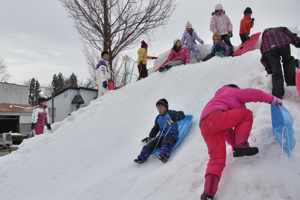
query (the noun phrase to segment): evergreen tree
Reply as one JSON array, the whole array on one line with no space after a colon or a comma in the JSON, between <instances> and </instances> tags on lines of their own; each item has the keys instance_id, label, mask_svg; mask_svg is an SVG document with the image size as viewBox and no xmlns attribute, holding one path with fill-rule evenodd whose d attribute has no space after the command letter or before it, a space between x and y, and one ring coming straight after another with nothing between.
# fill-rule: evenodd
<instances>
[{"instance_id":1,"label":"evergreen tree","mask_svg":"<svg viewBox=\"0 0 300 200\"><path fill-rule=\"evenodd\" d=\"M57 94L55 93L59 92L59 87L58 78L56 74L54 74L52 82L53 94Z\"/></svg>"},{"instance_id":2,"label":"evergreen tree","mask_svg":"<svg viewBox=\"0 0 300 200\"><path fill-rule=\"evenodd\" d=\"M34 94L34 98L35 96L34 101L35 105L38 105L38 100L40 97L40 91L41 93L40 85L37 79L35 82Z\"/></svg>"},{"instance_id":3,"label":"evergreen tree","mask_svg":"<svg viewBox=\"0 0 300 200\"><path fill-rule=\"evenodd\" d=\"M65 81L63 76L61 72L60 71L57 77L59 79L57 80L58 84L58 92L64 89L65 89Z\"/></svg>"},{"instance_id":4,"label":"evergreen tree","mask_svg":"<svg viewBox=\"0 0 300 200\"><path fill-rule=\"evenodd\" d=\"M30 82L29 89L29 104L30 106L34 106L35 104L34 105L35 101L34 102L35 94L34 96L35 88L35 80L33 77Z\"/></svg>"},{"instance_id":5,"label":"evergreen tree","mask_svg":"<svg viewBox=\"0 0 300 200\"><path fill-rule=\"evenodd\" d=\"M70 87L74 87L78 88L77 76L73 73L72 73L68 80L69 84L68 86Z\"/></svg>"}]
</instances>

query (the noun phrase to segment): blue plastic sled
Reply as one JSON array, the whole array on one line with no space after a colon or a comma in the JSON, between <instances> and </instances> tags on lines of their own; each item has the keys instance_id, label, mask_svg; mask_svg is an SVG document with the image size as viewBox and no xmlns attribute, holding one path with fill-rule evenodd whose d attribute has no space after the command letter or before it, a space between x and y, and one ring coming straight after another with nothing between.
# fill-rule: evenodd
<instances>
[{"instance_id":1,"label":"blue plastic sled","mask_svg":"<svg viewBox=\"0 0 300 200\"><path fill-rule=\"evenodd\" d=\"M271 111L272 121L273 131L276 137L280 144L283 148L287 155L290 157L290 153L293 149L295 145L296 142L295 142L293 126L294 120L293 118L287 109L283 106L279 106L279 108L275 108L277 107L271 103Z\"/></svg>"},{"instance_id":2,"label":"blue plastic sled","mask_svg":"<svg viewBox=\"0 0 300 200\"><path fill-rule=\"evenodd\" d=\"M174 151L174 150L179 144L182 140L186 134L191 124L194 117L193 115L186 115L184 119L179 121L180 122L176 122L178 123L179 133L178 139L174 146L173 145L172 151ZM160 150L160 148L156 148L153 152L152 154L157 155L159 154Z\"/></svg>"}]
</instances>

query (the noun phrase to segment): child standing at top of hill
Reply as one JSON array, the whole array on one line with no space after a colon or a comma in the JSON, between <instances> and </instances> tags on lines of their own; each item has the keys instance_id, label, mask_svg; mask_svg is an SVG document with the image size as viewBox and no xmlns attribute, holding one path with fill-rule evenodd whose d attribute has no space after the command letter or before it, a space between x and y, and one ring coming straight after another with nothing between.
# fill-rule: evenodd
<instances>
[{"instance_id":1,"label":"child standing at top of hill","mask_svg":"<svg viewBox=\"0 0 300 200\"><path fill-rule=\"evenodd\" d=\"M138 51L138 59L137 61L139 73L138 81L139 80L142 78L146 78L148 75L147 69L146 67L147 63L147 59L157 59L157 57L152 57L147 55L147 50L148 46L146 42L142 41L141 43L141 47Z\"/></svg>"},{"instance_id":2,"label":"child standing at top of hill","mask_svg":"<svg viewBox=\"0 0 300 200\"><path fill-rule=\"evenodd\" d=\"M98 87L98 97L99 97L105 94L109 91L108 88L108 80L111 79L110 69L110 65L108 61L109 57L108 53L107 51L103 51L101 54L101 59L98 63L96 69L96 75Z\"/></svg>"},{"instance_id":3,"label":"child standing at top of hill","mask_svg":"<svg viewBox=\"0 0 300 200\"><path fill-rule=\"evenodd\" d=\"M212 38L213 42L213 45L211 53L206 56L202 59L203 62L208 60L215 56L215 55L219 53L220 54L223 56L229 56L230 52L230 48L225 42L221 40L221 36L217 33L215 33Z\"/></svg>"},{"instance_id":4,"label":"child standing at top of hill","mask_svg":"<svg viewBox=\"0 0 300 200\"><path fill-rule=\"evenodd\" d=\"M253 120L252 111L251 111L245 107L245 103L252 102L263 102L276 105L279 104L283 104L281 100L271 95L260 90L251 88L241 89L237 86L232 84L221 87L207 104L204 108L201 115L199 124L201 133L208 148L208 153L210 157L205 174L205 178L204 191L201 197L201 200L213 199L218 189L218 184L221 178L221 175L226 163L226 147L225 141L233 147L233 157L251 156L258 153L258 147L249 147L248 139L252 126Z\"/></svg>"},{"instance_id":5,"label":"child standing at top of hill","mask_svg":"<svg viewBox=\"0 0 300 200\"><path fill-rule=\"evenodd\" d=\"M232 55L234 53L232 43L231 45L230 39L233 35L232 33L233 27L229 18L225 13L225 11L223 11L223 8L222 4L217 4L215 7L215 12L212 13L212 15L210 23L210 30L214 33L212 34L217 33L221 36L222 40L224 40L226 44L230 46L230 55Z\"/></svg>"},{"instance_id":6,"label":"child standing at top of hill","mask_svg":"<svg viewBox=\"0 0 300 200\"><path fill-rule=\"evenodd\" d=\"M186 25L186 29L182 36L182 37L181 41L183 46L184 44L187 48L190 55L191 51L193 51L199 63L200 59L201 61L201 56L200 52L198 48L195 40L197 40L199 43L204 44L204 41L200 38L198 36L196 32L194 32L194 30L189 20Z\"/></svg>"},{"instance_id":7,"label":"child standing at top of hill","mask_svg":"<svg viewBox=\"0 0 300 200\"><path fill-rule=\"evenodd\" d=\"M243 44L246 40L250 39L250 30L254 25L254 18L251 18L252 12L251 8L249 7L247 7L244 12L244 17L241 21L240 26L240 32L239 32L242 43Z\"/></svg>"},{"instance_id":8,"label":"child standing at top of hill","mask_svg":"<svg viewBox=\"0 0 300 200\"><path fill-rule=\"evenodd\" d=\"M178 38L174 40L173 45L174 43L173 48L172 48L168 57L168 61L170 61L167 63L159 69L159 72L162 72L167 70L174 66L176 66L184 64L188 64L190 60L190 57L188 49L183 45L182 44L180 39Z\"/></svg>"},{"instance_id":9,"label":"child standing at top of hill","mask_svg":"<svg viewBox=\"0 0 300 200\"><path fill-rule=\"evenodd\" d=\"M50 119L48 113L48 109L46 105L46 99L44 98L39 98L38 101L39 105L34 108L32 115L32 119L31 130L34 130L36 135L39 135L44 133L44 125L46 124L48 130L51 130L51 126L49 122Z\"/></svg>"},{"instance_id":10,"label":"child standing at top of hill","mask_svg":"<svg viewBox=\"0 0 300 200\"><path fill-rule=\"evenodd\" d=\"M162 147L158 157L163 163L167 162L171 151L178 138L179 133L178 126L177 122L185 118L185 114L181 111L168 110L169 105L166 99L160 99L156 104L157 109L159 113L155 120L155 124L149 134L149 137L144 138L141 142L148 142L148 144L144 146L138 158L133 161L140 164L145 162L152 153L155 148ZM159 133L159 136L156 135Z\"/></svg>"}]
</instances>

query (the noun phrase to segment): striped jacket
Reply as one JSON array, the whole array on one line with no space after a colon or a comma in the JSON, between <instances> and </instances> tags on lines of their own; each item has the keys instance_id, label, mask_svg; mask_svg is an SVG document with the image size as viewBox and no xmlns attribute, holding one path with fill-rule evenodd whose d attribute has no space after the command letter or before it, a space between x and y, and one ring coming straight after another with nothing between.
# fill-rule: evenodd
<instances>
[{"instance_id":1,"label":"striped jacket","mask_svg":"<svg viewBox=\"0 0 300 200\"><path fill-rule=\"evenodd\" d=\"M213 13L210 23L210 29L213 33L217 33L221 35L225 35L229 33L230 32L232 32L233 28L233 27L230 20L227 15L226 15L224 11L221 15L216 14L218 13Z\"/></svg>"}]
</instances>

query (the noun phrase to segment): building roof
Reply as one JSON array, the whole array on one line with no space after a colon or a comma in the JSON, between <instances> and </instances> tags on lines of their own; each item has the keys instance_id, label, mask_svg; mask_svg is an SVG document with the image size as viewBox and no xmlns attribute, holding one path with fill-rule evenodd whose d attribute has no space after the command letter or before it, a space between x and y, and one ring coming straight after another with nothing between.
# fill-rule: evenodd
<instances>
[{"instance_id":1,"label":"building roof","mask_svg":"<svg viewBox=\"0 0 300 200\"><path fill-rule=\"evenodd\" d=\"M33 107L29 106L30 105L17 104L1 103L0 104L0 112L30 112L30 114L33 110Z\"/></svg>"},{"instance_id":2,"label":"building roof","mask_svg":"<svg viewBox=\"0 0 300 200\"><path fill-rule=\"evenodd\" d=\"M84 101L81 95L75 95L71 103L72 104L84 104Z\"/></svg>"},{"instance_id":3,"label":"building roof","mask_svg":"<svg viewBox=\"0 0 300 200\"><path fill-rule=\"evenodd\" d=\"M89 91L98 92L98 91L99 90L90 88L82 87L77 87L79 88L73 87L70 87L66 88L59 92L54 95L54 97L55 97L65 92L66 91L71 89L72 90L85 90ZM50 97L46 100L48 101L53 98L51 97Z\"/></svg>"}]
</instances>

